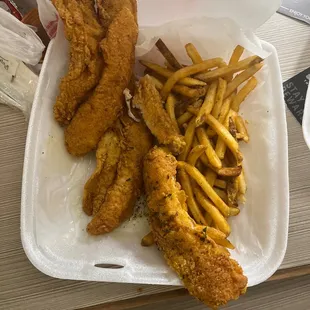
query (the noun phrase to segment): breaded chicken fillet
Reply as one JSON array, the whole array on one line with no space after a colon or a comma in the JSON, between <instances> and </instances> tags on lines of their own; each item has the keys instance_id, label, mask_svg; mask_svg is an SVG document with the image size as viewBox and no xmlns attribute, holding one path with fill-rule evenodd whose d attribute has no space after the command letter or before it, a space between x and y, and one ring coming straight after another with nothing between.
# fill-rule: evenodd
<instances>
[{"instance_id":1,"label":"breaded chicken fillet","mask_svg":"<svg viewBox=\"0 0 310 310\"><path fill-rule=\"evenodd\" d=\"M104 135L100 141L96 153L96 169L87 182L84 187L83 204L83 208L84 212L88 215L92 215L97 213L104 202L106 194L108 189L112 184L116 176L117 168L118 163L120 158L121 148L120 133L117 128L113 128L108 130Z\"/></svg>"},{"instance_id":2,"label":"breaded chicken fillet","mask_svg":"<svg viewBox=\"0 0 310 310\"><path fill-rule=\"evenodd\" d=\"M149 210L149 218L153 233L157 246L161 249L168 264L178 275L190 293L205 303L212 308L216 308L227 303L229 300L236 299L246 291L247 279L243 274L242 269L235 260L230 258L230 254L214 243L207 235L205 230L199 226L191 219L183 205L184 204L185 194L176 180L176 174L177 162L174 156L167 153L164 149L155 147L147 155L144 162L144 179L147 196L147 203Z\"/></svg>"},{"instance_id":3,"label":"breaded chicken fillet","mask_svg":"<svg viewBox=\"0 0 310 310\"><path fill-rule=\"evenodd\" d=\"M115 229L126 219L132 215L133 209L137 199L141 195L143 184L143 175L142 171L143 167L143 160L152 145L152 136L151 134L143 122L138 123L127 117L123 117L121 120L124 126L122 132L122 147L120 159L117 169L117 175L113 184L108 190L105 200L99 211L88 225L86 230L93 235L97 235L107 233Z\"/></svg>"},{"instance_id":4,"label":"breaded chicken fillet","mask_svg":"<svg viewBox=\"0 0 310 310\"><path fill-rule=\"evenodd\" d=\"M53 0L53 3L64 23L65 34L70 46L70 53L69 68L67 73L62 79L60 85L60 91L54 106L54 117L61 125L65 125L69 123L74 115L80 104L84 101L88 94L98 83L102 74L103 60L99 45L104 36L103 28L99 23L95 13L93 0Z\"/></svg>"},{"instance_id":5,"label":"breaded chicken fillet","mask_svg":"<svg viewBox=\"0 0 310 310\"><path fill-rule=\"evenodd\" d=\"M123 91L128 85L132 75L134 60L135 45L137 40L138 28L133 15L128 8L123 8L116 16L111 23L107 33L107 37L102 41L101 47L103 52L105 64L102 77L98 85L91 96L85 103L81 105L75 116L65 131L65 140L68 152L73 155L77 156L81 156L96 148L102 136L107 129L110 128L120 115L123 108L124 102Z\"/></svg>"},{"instance_id":6,"label":"breaded chicken fillet","mask_svg":"<svg viewBox=\"0 0 310 310\"><path fill-rule=\"evenodd\" d=\"M137 108L141 111L143 118L146 124L152 133L157 139L160 144L167 145L170 150L175 154L180 154L183 150L185 146L185 141L183 136L178 133L178 129L175 124L171 119L168 114L164 108L160 95L150 77L147 75L141 78L133 100L133 106Z\"/></svg>"},{"instance_id":7,"label":"breaded chicken fillet","mask_svg":"<svg viewBox=\"0 0 310 310\"><path fill-rule=\"evenodd\" d=\"M111 22L116 16L122 8L126 7L127 8L131 11L135 18L135 19L137 23L137 1L135 0L97 0L97 5L99 16L100 21L103 27L103 28L107 30Z\"/></svg>"}]
</instances>

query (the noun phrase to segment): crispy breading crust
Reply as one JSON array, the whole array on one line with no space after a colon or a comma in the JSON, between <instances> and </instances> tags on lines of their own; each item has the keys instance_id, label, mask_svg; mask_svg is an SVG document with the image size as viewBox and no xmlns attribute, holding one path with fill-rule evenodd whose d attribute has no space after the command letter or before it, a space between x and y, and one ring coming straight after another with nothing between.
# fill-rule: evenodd
<instances>
[{"instance_id":1,"label":"crispy breading crust","mask_svg":"<svg viewBox=\"0 0 310 310\"><path fill-rule=\"evenodd\" d=\"M112 184L116 176L118 162L119 162L121 150L120 139L120 134L116 128L114 128L107 131L99 142L98 147L96 153L96 160L97 162L96 169L87 182L84 187L83 204L83 208L84 212L88 215L97 214L101 206L104 202L106 194L108 189Z\"/></svg>"},{"instance_id":2,"label":"crispy breading crust","mask_svg":"<svg viewBox=\"0 0 310 310\"><path fill-rule=\"evenodd\" d=\"M147 155L144 162L144 179L147 196L147 200L150 216L150 222L157 245L163 252L165 258L171 268L175 270L184 283L189 292L212 308L216 308L227 303L229 300L236 299L246 291L247 279L243 274L241 268L235 260L231 259L229 254L211 240L202 229L200 232L197 226L182 206L185 194L176 181L176 172L177 162L174 157L161 148L154 147Z\"/></svg>"},{"instance_id":3,"label":"crispy breading crust","mask_svg":"<svg viewBox=\"0 0 310 310\"><path fill-rule=\"evenodd\" d=\"M133 100L133 106L140 109L144 120L146 124L153 134L158 140L160 144L167 145L174 154L179 154L184 150L185 144L184 137L179 134L175 124L173 122L164 108L162 102L160 95L150 77L147 75L141 78Z\"/></svg>"},{"instance_id":4,"label":"crispy breading crust","mask_svg":"<svg viewBox=\"0 0 310 310\"><path fill-rule=\"evenodd\" d=\"M120 115L123 108L124 99L123 92L128 85L132 75L134 60L134 53L138 32L138 28L133 15L127 8L123 8L116 16L112 22L107 33L107 37L102 41L101 45L104 56L105 66L101 80L90 98L81 106L65 131L65 140L68 152L73 155L77 156L81 156L96 148L97 144L104 133L116 120Z\"/></svg>"},{"instance_id":5,"label":"crispy breading crust","mask_svg":"<svg viewBox=\"0 0 310 310\"><path fill-rule=\"evenodd\" d=\"M67 73L62 79L60 85L60 91L54 106L54 118L62 125L69 124L80 104L84 101L88 94L98 83L101 76L103 64L103 60L99 45L104 36L104 32L97 19L92 0L80 0L82 1L70 0L66 1L62 0L53 0L53 3L64 23L65 33L67 39L70 45L70 55L69 68Z\"/></svg>"},{"instance_id":6,"label":"crispy breading crust","mask_svg":"<svg viewBox=\"0 0 310 310\"><path fill-rule=\"evenodd\" d=\"M133 14L135 18L136 23L137 21L137 4L136 0L97 0L97 5L99 16L100 21L104 29L107 31L108 28L111 22L116 16L119 11L123 8L125 7L129 9Z\"/></svg>"},{"instance_id":7,"label":"crispy breading crust","mask_svg":"<svg viewBox=\"0 0 310 310\"><path fill-rule=\"evenodd\" d=\"M138 123L127 117L123 117L122 120L124 127L122 131L122 148L121 155L117 170L117 175L113 184L108 190L105 200L99 211L88 225L87 230L90 234L95 235L103 234L111 231L116 228L127 218L132 215L133 209L137 199L141 194L143 182L143 176L142 172L143 166L143 160L152 145L152 138L151 134L143 122Z\"/></svg>"}]
</instances>

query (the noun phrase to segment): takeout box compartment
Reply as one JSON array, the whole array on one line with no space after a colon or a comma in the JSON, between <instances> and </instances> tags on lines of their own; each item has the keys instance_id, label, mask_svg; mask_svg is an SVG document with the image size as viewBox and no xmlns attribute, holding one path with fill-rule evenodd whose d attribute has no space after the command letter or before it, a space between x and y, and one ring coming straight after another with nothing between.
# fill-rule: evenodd
<instances>
[{"instance_id":1,"label":"takeout box compartment","mask_svg":"<svg viewBox=\"0 0 310 310\"><path fill-rule=\"evenodd\" d=\"M58 92L59 82L66 70L68 62L68 51L62 25L60 22L57 37L51 41L45 57L33 106L29 126L25 155L21 212L21 234L24 249L31 262L41 271L56 278L99 281L177 285L181 284L175 273L170 269L155 246L148 248L141 247L140 240L149 230L146 217L142 216L144 205L143 198L138 203L138 215L132 218L110 234L96 237L88 235L85 228L90 219L82 211L81 201L84 185L95 166L95 154L89 154L83 158L74 158L67 153L64 144L63 130L53 118L53 105ZM250 10L250 3L254 4L258 1L162 1L140 0L139 5L140 35L137 47L137 57L162 62L161 57L153 46L158 36L162 37L181 62L190 63L184 52L184 44L190 42L195 44L204 58L218 56L227 60L236 44L243 44L247 49L249 54L254 53L266 57L264 68L257 75L259 86L243 103L241 113L249 122L250 144L242 145L248 190L246 196L247 202L241 209L240 215L229 220L233 228L230 239L236 246L236 250L232 251L232 255L242 266L249 279L249 286L263 282L276 271L283 259L287 242L289 201L288 192L288 168L286 119L279 62L275 48L270 44L258 39L250 30L260 25L257 18L246 18L250 23L245 31L240 31L240 25L245 30L245 20L241 20L240 24L219 12L218 3L225 4L233 8L229 3L242 4ZM212 4L213 9L212 18L203 17L201 12L207 9L204 3ZM174 21L166 20L173 12ZM270 7L270 1L261 1L262 6L268 2ZM158 26L162 22L170 23ZM183 17L192 19L179 20ZM110 265L120 267L115 269Z\"/></svg>"}]
</instances>

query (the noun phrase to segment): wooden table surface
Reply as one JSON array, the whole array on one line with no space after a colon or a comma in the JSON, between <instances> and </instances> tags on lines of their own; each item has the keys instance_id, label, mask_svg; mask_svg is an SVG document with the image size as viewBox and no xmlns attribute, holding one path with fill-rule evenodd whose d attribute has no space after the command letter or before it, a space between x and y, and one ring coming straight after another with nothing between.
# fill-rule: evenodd
<instances>
[{"instance_id":1,"label":"wooden table surface","mask_svg":"<svg viewBox=\"0 0 310 310\"><path fill-rule=\"evenodd\" d=\"M35 269L25 256L20 239L20 204L23 157L27 127L22 113L0 104L0 288L0 309L20 309L27 310L56 309L60 310L71 309L144 309L205 309L202 305L181 290L175 291L176 287L86 282L59 280L48 277ZM303 140L301 127L288 110L287 115L289 139L290 189L291 204L289 238L287 252L281 268L286 269L292 267L303 266L299 269L294 269L288 274L284 270L271 282L267 282L249 290L246 296L237 301L230 304L226 309L292 309L298 310L310 308L310 275L286 279L285 278L310 272L310 229L310 153ZM275 13L275 15L256 32L263 39L275 45L278 51L284 80L310 66L310 30L309 26Z\"/></svg>"}]
</instances>

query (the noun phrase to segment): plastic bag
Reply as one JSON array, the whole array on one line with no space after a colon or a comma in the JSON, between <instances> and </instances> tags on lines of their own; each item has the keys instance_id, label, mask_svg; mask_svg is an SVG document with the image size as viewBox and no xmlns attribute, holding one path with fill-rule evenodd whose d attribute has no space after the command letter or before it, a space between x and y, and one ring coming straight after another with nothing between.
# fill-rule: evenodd
<instances>
[{"instance_id":1,"label":"plastic bag","mask_svg":"<svg viewBox=\"0 0 310 310\"><path fill-rule=\"evenodd\" d=\"M56 36L58 21L59 20L57 11L53 4L48 0L43 0L41 1L37 1L39 14L41 23L45 29L50 38L54 38Z\"/></svg>"},{"instance_id":2,"label":"plastic bag","mask_svg":"<svg viewBox=\"0 0 310 310\"><path fill-rule=\"evenodd\" d=\"M28 64L32 65L36 65L40 60L42 56L42 53L45 47L41 40L31 28L21 22L9 13L2 9L0 9L0 50L5 53Z\"/></svg>"},{"instance_id":3,"label":"plastic bag","mask_svg":"<svg viewBox=\"0 0 310 310\"><path fill-rule=\"evenodd\" d=\"M42 56L42 53L45 47L41 40L32 29L21 22L9 13L2 9L0 9L0 102L19 109L23 112L26 118L28 118L30 113L31 108L38 81L38 76L28 67L24 64L33 65L37 65Z\"/></svg>"}]
</instances>

